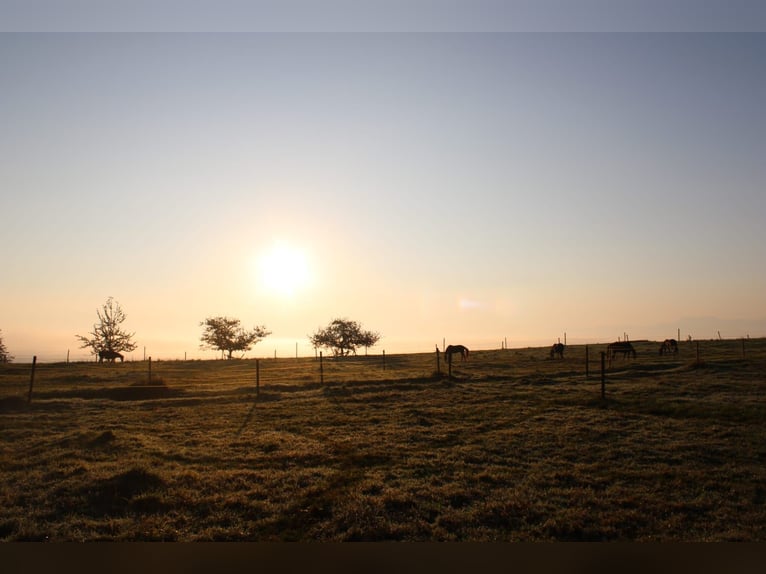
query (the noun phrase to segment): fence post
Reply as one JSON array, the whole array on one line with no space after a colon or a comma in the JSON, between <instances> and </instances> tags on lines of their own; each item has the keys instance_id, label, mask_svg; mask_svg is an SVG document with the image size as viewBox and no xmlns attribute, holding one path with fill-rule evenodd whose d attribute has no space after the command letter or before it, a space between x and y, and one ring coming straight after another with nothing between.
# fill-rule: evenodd
<instances>
[{"instance_id":1,"label":"fence post","mask_svg":"<svg viewBox=\"0 0 766 574\"><path fill-rule=\"evenodd\" d=\"M260 395L259 394L259 385L260 381L259 366L259 359L256 358L256 396Z\"/></svg>"},{"instance_id":2,"label":"fence post","mask_svg":"<svg viewBox=\"0 0 766 574\"><path fill-rule=\"evenodd\" d=\"M438 348L438 345L436 345L436 350L435 348L436 353L437 373L440 377L441 374L440 365L440 352Z\"/></svg>"},{"instance_id":3,"label":"fence post","mask_svg":"<svg viewBox=\"0 0 766 574\"><path fill-rule=\"evenodd\" d=\"M152 376L151 371L152 360L150 355L148 358L148 381L151 385L151 383Z\"/></svg>"},{"instance_id":4,"label":"fence post","mask_svg":"<svg viewBox=\"0 0 766 574\"><path fill-rule=\"evenodd\" d=\"M36 358L36 354L33 358L30 381L28 396L28 403L31 403L32 397L33 386L35 374L37 356Z\"/></svg>"},{"instance_id":5,"label":"fence post","mask_svg":"<svg viewBox=\"0 0 766 574\"><path fill-rule=\"evenodd\" d=\"M587 344L585 347L585 373L586 379L589 378L589 348Z\"/></svg>"},{"instance_id":6,"label":"fence post","mask_svg":"<svg viewBox=\"0 0 766 574\"><path fill-rule=\"evenodd\" d=\"M67 353L67 364L69 364L70 360L70 351L68 348Z\"/></svg>"},{"instance_id":7,"label":"fence post","mask_svg":"<svg viewBox=\"0 0 766 574\"><path fill-rule=\"evenodd\" d=\"M605 399L605 352L601 351L601 395L602 399Z\"/></svg>"},{"instance_id":8,"label":"fence post","mask_svg":"<svg viewBox=\"0 0 766 574\"><path fill-rule=\"evenodd\" d=\"M385 350L382 351L383 363L383 369L385 372L386 368L386 355Z\"/></svg>"},{"instance_id":9,"label":"fence post","mask_svg":"<svg viewBox=\"0 0 766 574\"><path fill-rule=\"evenodd\" d=\"M320 373L320 384L324 385L323 384L323 353L321 350L319 353Z\"/></svg>"}]
</instances>

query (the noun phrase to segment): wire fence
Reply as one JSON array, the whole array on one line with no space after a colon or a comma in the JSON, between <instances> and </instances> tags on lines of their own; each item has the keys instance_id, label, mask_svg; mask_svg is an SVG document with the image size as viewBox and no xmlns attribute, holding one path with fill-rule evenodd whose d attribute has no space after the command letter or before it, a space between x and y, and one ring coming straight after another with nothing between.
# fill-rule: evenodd
<instances>
[{"instance_id":1,"label":"wire fence","mask_svg":"<svg viewBox=\"0 0 766 574\"><path fill-rule=\"evenodd\" d=\"M102 389L104 398L146 397L146 395L114 394L114 389L152 385L178 392L237 392L250 393L265 389L276 392L316 385L374 382L425 381L453 374L458 379L476 382L486 379L512 381L523 373L533 373L550 377L597 381L607 344L567 346L563 359L553 355L548 347L471 352L467 361L456 359L448 366L441 353L393 354L380 353L339 358L322 357L277 358L236 360L156 359L99 364L92 357L87 361L52 362L22 361L0 364L0 398L12 396L31 399L33 387L35 397L51 398L79 396L98 397L98 389ZM729 363L747 359L766 360L766 339L742 339L681 342L675 354L659 354L660 342L634 341L636 357L621 357L608 366L607 376L616 376L626 369L638 369L648 373L682 364Z\"/></svg>"},{"instance_id":2,"label":"wire fence","mask_svg":"<svg viewBox=\"0 0 766 574\"><path fill-rule=\"evenodd\" d=\"M125 362L144 362L150 358L155 361L193 361L226 360L228 359L219 352L208 351L194 352L182 352L173 351L162 353L148 353L139 352L123 353ZM29 354L12 354L12 363L18 363L31 364L35 356L38 363L77 363L98 362L98 355L80 352L60 353L53 353ZM273 354L269 356L255 356L236 354L232 358L239 359L274 358ZM288 355L277 355L277 358L295 358Z\"/></svg>"},{"instance_id":3,"label":"wire fence","mask_svg":"<svg viewBox=\"0 0 766 574\"><path fill-rule=\"evenodd\" d=\"M131 396L125 393L113 394L115 389L150 387L170 389L174 392L258 392L260 385L283 390L327 383L340 383L352 380L374 380L428 376L430 365L428 355L404 355L388 357L384 354L335 359L320 357L281 358L233 360L156 360L115 362L57 362L41 363L34 360L29 363L14 362L0 365L0 397L31 397L33 386L35 398L60 398L77 396L110 398ZM146 395L139 392L136 396L140 398Z\"/></svg>"},{"instance_id":4,"label":"wire fence","mask_svg":"<svg viewBox=\"0 0 766 574\"><path fill-rule=\"evenodd\" d=\"M67 363L98 362L98 355L86 352L45 352L35 355L26 353L22 354L12 353L12 363L23 363L30 364L36 355L37 363ZM172 351L163 353L137 352L123 353L125 362L133 362L146 361L150 357L154 360L173 360L177 361L192 360L215 360L222 359L220 352L182 352Z\"/></svg>"},{"instance_id":5,"label":"wire fence","mask_svg":"<svg viewBox=\"0 0 766 574\"><path fill-rule=\"evenodd\" d=\"M223 352L207 350L180 351L175 350L156 352L144 347L124 354L124 362L144 362L150 359L154 361L227 361L228 359ZM45 352L37 354L11 353L12 363L31 364L35 357L38 364L49 363L78 363L99 362L97 355L80 349L57 352ZM318 359L320 351L312 348L309 352L305 347L300 347L300 353L296 342L295 350L281 347L272 349L258 348L245 353L235 353L232 358L248 360L263 359ZM686 350L702 345L703 349L715 349L719 347L745 349L751 341L766 340L763 336L751 338L749 336L733 339L689 339L678 342L679 348ZM507 341L500 340L499 347L489 346L485 348L471 347L471 352L502 350L509 351L529 349L542 349L545 353L551 349L547 346L507 347ZM360 351L358 357L379 356L385 354L387 350L374 348ZM589 347L594 350L609 343L578 343L570 345L569 349ZM432 345L424 344L422 350L407 351L388 355L406 355L426 353L433 349ZM654 346L660 345L661 341L631 340L634 345L648 344L648 351Z\"/></svg>"}]
</instances>

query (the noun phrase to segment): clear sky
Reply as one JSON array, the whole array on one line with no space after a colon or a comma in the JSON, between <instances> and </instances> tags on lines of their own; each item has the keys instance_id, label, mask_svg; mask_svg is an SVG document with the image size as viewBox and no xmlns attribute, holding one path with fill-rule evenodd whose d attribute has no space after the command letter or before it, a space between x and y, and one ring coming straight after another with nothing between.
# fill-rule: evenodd
<instances>
[{"instance_id":1,"label":"clear sky","mask_svg":"<svg viewBox=\"0 0 766 574\"><path fill-rule=\"evenodd\" d=\"M274 356L314 355L306 336L340 316L383 334L376 352L430 351L444 339L478 349L550 344L567 334L568 343L608 342L627 332L631 338L708 337L766 336L766 113L766 34L377 33L5 34L0 34L0 246L0 329L8 350L20 360L85 357L74 336L91 330L98 308L112 295L122 306L139 347L133 356L216 357L199 349L202 319L224 314L273 331L248 356Z\"/></svg>"}]
</instances>

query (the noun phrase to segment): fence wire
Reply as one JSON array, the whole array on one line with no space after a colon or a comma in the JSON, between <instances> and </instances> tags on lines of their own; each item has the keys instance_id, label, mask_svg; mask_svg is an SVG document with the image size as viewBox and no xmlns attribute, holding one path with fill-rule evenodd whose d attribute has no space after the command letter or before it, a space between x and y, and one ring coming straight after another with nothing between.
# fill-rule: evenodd
<instances>
[{"instance_id":1,"label":"fence wire","mask_svg":"<svg viewBox=\"0 0 766 574\"><path fill-rule=\"evenodd\" d=\"M53 397L65 391L70 395L99 388L111 388L148 385L162 386L182 392L255 392L257 384L260 390L327 384L425 379L447 375L447 366L442 355L438 364L434 353L387 355L383 354L340 358L317 358L313 357L228 360L173 359L127 360L123 363L98 363L91 357L86 361L44 362L39 358L35 366L34 392ZM530 369L552 376L587 377L586 357L589 357L590 375L596 378L600 353L606 349L607 343L566 347L564 359L551 358L547 347L472 352L466 362L456 359L452 367L457 379L478 381L483 378L507 377L510 381L519 369ZM634 342L637 354L636 359L615 359L609 370L613 372L643 365L673 365L693 362L735 361L753 357L766 358L766 339L731 339L685 342L679 343L679 353L674 355L659 355L659 342ZM10 363L0 364L0 397L27 397L31 381L32 357L17 357Z\"/></svg>"}]
</instances>

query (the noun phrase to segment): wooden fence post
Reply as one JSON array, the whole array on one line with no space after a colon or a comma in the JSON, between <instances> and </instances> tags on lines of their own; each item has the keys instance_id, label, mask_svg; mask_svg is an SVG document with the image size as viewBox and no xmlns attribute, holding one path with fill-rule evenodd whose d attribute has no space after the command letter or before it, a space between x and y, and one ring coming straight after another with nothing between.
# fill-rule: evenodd
<instances>
[{"instance_id":1,"label":"wooden fence post","mask_svg":"<svg viewBox=\"0 0 766 574\"><path fill-rule=\"evenodd\" d=\"M33 358L30 381L28 396L28 403L31 403L32 398L33 386L35 374L37 356L36 358L36 354Z\"/></svg>"},{"instance_id":2,"label":"wooden fence post","mask_svg":"<svg viewBox=\"0 0 766 574\"><path fill-rule=\"evenodd\" d=\"M436 352L437 374L440 376L441 375L440 364L440 352L437 345L435 350Z\"/></svg>"},{"instance_id":3,"label":"wooden fence post","mask_svg":"<svg viewBox=\"0 0 766 574\"><path fill-rule=\"evenodd\" d=\"M383 365L383 369L385 372L386 368L386 355L385 350L382 351Z\"/></svg>"},{"instance_id":4,"label":"wooden fence post","mask_svg":"<svg viewBox=\"0 0 766 574\"><path fill-rule=\"evenodd\" d=\"M319 353L320 373L320 384L324 385L323 384L323 353L321 350Z\"/></svg>"},{"instance_id":5,"label":"wooden fence post","mask_svg":"<svg viewBox=\"0 0 766 574\"><path fill-rule=\"evenodd\" d=\"M259 394L259 385L260 381L259 366L259 359L256 358L256 396L260 395Z\"/></svg>"},{"instance_id":6,"label":"wooden fence post","mask_svg":"<svg viewBox=\"0 0 766 574\"><path fill-rule=\"evenodd\" d=\"M601 351L601 395L602 399L605 399L605 352Z\"/></svg>"}]
</instances>

